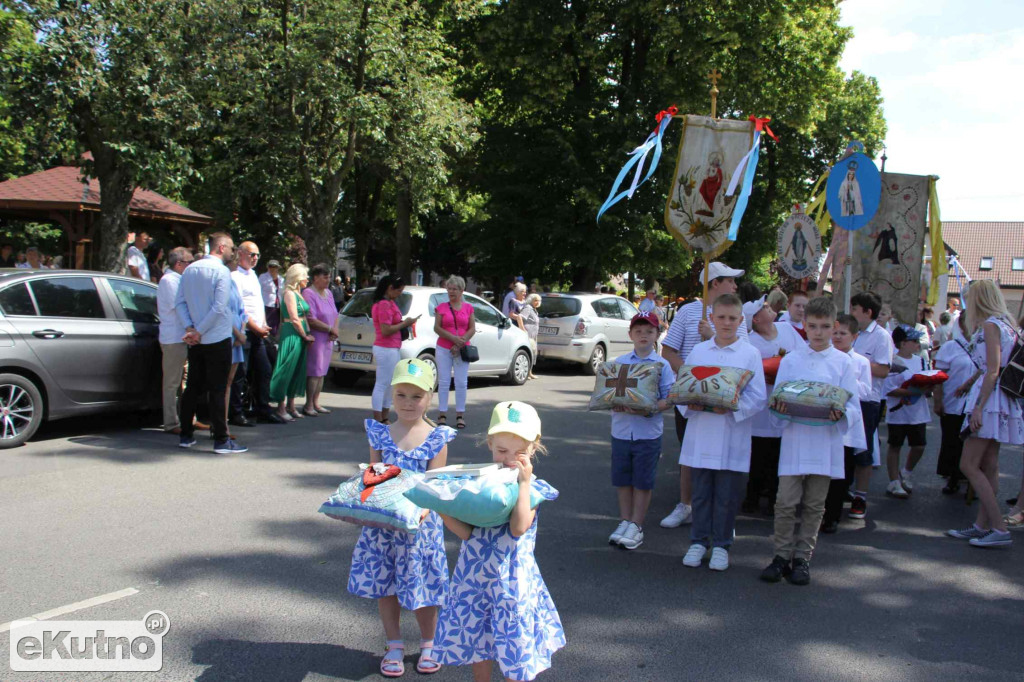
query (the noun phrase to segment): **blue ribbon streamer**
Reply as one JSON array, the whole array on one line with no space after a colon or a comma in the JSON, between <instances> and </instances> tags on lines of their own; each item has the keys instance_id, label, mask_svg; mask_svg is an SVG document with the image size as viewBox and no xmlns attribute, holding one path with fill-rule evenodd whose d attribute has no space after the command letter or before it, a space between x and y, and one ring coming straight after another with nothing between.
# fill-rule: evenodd
<instances>
[{"instance_id":1,"label":"blue ribbon streamer","mask_svg":"<svg viewBox=\"0 0 1024 682\"><path fill-rule=\"evenodd\" d=\"M612 206L624 198L631 197L638 187L647 181L653 174L660 160L662 153L662 139L667 128L672 119L672 115L666 113L660 122L656 131L651 133L643 144L630 153L631 157L617 176L608 197L597 213L597 221L599 221L603 214ZM628 190L616 193L630 170L639 163L632 183ZM645 160L653 147L654 155L646 174L639 180L639 176Z\"/></svg>"},{"instance_id":2,"label":"blue ribbon streamer","mask_svg":"<svg viewBox=\"0 0 1024 682\"><path fill-rule=\"evenodd\" d=\"M742 217L747 207L752 188L756 168L759 158L759 146L761 131L755 131L751 151L746 163L741 189L734 208L727 239L734 242L738 236L738 231Z\"/></svg>"}]
</instances>

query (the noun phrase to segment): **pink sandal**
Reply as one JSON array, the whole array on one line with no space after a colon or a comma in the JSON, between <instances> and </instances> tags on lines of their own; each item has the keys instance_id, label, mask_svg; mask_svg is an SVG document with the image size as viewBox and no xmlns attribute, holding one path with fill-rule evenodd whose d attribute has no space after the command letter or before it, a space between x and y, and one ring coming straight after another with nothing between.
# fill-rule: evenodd
<instances>
[{"instance_id":1,"label":"pink sandal","mask_svg":"<svg viewBox=\"0 0 1024 682\"><path fill-rule=\"evenodd\" d=\"M432 658L434 644L433 640L421 640L420 647L420 654L416 668L417 672L421 674L433 674L441 670L442 665Z\"/></svg>"},{"instance_id":2,"label":"pink sandal","mask_svg":"<svg viewBox=\"0 0 1024 682\"><path fill-rule=\"evenodd\" d=\"M404 660L404 642L400 640L386 642L386 652L380 664L380 672L384 677L393 678L401 677L405 673Z\"/></svg>"}]
</instances>

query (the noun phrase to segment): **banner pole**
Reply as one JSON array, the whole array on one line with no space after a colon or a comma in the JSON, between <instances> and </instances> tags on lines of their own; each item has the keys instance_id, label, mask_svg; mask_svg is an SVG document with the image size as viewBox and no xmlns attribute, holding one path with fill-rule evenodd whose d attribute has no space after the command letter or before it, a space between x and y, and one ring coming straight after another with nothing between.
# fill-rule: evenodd
<instances>
[{"instance_id":1,"label":"banner pole","mask_svg":"<svg viewBox=\"0 0 1024 682\"><path fill-rule=\"evenodd\" d=\"M707 76L712 85L710 90L711 100L711 119L717 119L717 97L719 93L719 89L717 87L717 83L721 78L721 73L715 67Z\"/></svg>"},{"instance_id":2,"label":"banner pole","mask_svg":"<svg viewBox=\"0 0 1024 682\"><path fill-rule=\"evenodd\" d=\"M849 314L851 307L850 301L852 294L852 263L854 252L854 240L855 234L851 232L847 234L847 254L844 266L844 313ZM833 229L843 229L837 226Z\"/></svg>"},{"instance_id":3,"label":"banner pole","mask_svg":"<svg viewBox=\"0 0 1024 682\"><path fill-rule=\"evenodd\" d=\"M708 303L707 299L708 295L708 279L709 263L710 259L708 255L704 254L703 283L702 312L701 320L707 320L707 309Z\"/></svg>"}]
</instances>

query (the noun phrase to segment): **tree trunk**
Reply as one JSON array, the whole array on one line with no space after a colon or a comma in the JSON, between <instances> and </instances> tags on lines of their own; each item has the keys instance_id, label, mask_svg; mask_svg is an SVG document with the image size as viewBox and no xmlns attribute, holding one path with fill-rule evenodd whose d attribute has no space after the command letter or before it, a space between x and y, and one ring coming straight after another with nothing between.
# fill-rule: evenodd
<instances>
[{"instance_id":1,"label":"tree trunk","mask_svg":"<svg viewBox=\"0 0 1024 682\"><path fill-rule=\"evenodd\" d=\"M100 197L101 213L98 226L99 242L98 266L101 271L123 274L127 272L126 252L128 235L130 230L128 210L134 189L134 182L126 170L117 163L115 154L106 148L92 150L94 158L94 168L100 187Z\"/></svg>"},{"instance_id":2,"label":"tree trunk","mask_svg":"<svg viewBox=\"0 0 1024 682\"><path fill-rule=\"evenodd\" d=\"M403 179L400 183L397 193L396 204L396 273L402 277L407 283L411 283L411 225L412 203L411 188L408 181Z\"/></svg>"}]
</instances>

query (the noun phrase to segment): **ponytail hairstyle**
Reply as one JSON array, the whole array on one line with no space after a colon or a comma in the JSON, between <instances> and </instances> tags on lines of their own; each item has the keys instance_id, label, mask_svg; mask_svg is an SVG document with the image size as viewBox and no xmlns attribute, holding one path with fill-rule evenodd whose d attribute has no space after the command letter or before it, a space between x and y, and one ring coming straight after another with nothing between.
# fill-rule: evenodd
<instances>
[{"instance_id":1,"label":"ponytail hairstyle","mask_svg":"<svg viewBox=\"0 0 1024 682\"><path fill-rule=\"evenodd\" d=\"M392 274L388 274L379 281L375 289L373 296L373 303L383 300L388 289L392 287L397 288L401 288L405 286L404 280L400 275Z\"/></svg>"}]
</instances>

